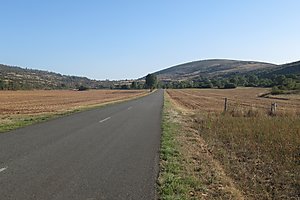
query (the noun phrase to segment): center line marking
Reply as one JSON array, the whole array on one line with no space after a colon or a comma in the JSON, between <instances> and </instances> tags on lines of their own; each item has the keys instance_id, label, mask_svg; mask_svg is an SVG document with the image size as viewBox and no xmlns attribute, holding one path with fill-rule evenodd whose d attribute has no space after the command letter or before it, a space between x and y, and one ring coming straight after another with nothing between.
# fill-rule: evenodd
<instances>
[{"instance_id":1,"label":"center line marking","mask_svg":"<svg viewBox=\"0 0 300 200\"><path fill-rule=\"evenodd\" d=\"M110 117L108 117L100 121L98 122L101 123L102 123L112 118Z\"/></svg>"},{"instance_id":2,"label":"center line marking","mask_svg":"<svg viewBox=\"0 0 300 200\"><path fill-rule=\"evenodd\" d=\"M128 110L132 109L132 107L129 107Z\"/></svg>"},{"instance_id":3,"label":"center line marking","mask_svg":"<svg viewBox=\"0 0 300 200\"><path fill-rule=\"evenodd\" d=\"M0 168L0 172L2 172L8 168Z\"/></svg>"}]
</instances>

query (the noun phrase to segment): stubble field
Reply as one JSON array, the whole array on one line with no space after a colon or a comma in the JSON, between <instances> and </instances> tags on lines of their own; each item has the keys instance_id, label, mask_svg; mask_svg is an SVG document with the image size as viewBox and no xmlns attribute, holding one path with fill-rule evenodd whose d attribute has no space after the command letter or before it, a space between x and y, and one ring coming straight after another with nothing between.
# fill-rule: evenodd
<instances>
[{"instance_id":1,"label":"stubble field","mask_svg":"<svg viewBox=\"0 0 300 200\"><path fill-rule=\"evenodd\" d=\"M144 90L95 90L83 91L61 90L35 90L31 91L0 91L0 131L7 131L25 125L30 124L35 121L45 120L53 115L61 114L99 105L134 98L145 94L148 92Z\"/></svg>"},{"instance_id":2,"label":"stubble field","mask_svg":"<svg viewBox=\"0 0 300 200\"><path fill-rule=\"evenodd\" d=\"M180 143L180 151L184 156L188 166L185 170L200 181L201 189L195 189L192 194L197 194L199 199L292 199L300 199L300 119L300 104L299 95L270 96L266 98L260 96L270 90L261 88L240 88L227 90L207 89L167 90L167 96L178 111L178 119L182 129L182 133L176 137ZM273 102L278 103L278 109L275 115L269 115L270 107ZM224 113L224 97L228 98L228 111Z\"/></svg>"},{"instance_id":3,"label":"stubble field","mask_svg":"<svg viewBox=\"0 0 300 200\"><path fill-rule=\"evenodd\" d=\"M278 106L277 109L280 113L291 113L295 114L300 113L300 95L289 95L271 96L268 98L260 97L260 96L269 92L269 89L261 88L239 88L235 89L220 90L216 89L203 89L199 90L195 89L185 90L168 90L168 93L172 99L174 99L178 104L184 108L194 110L199 110L207 112L215 112L219 113L224 111L224 98L228 98L228 108L232 110L241 109L247 110L251 109L255 109L260 112L269 111L271 107L271 103L276 102Z\"/></svg>"}]
</instances>

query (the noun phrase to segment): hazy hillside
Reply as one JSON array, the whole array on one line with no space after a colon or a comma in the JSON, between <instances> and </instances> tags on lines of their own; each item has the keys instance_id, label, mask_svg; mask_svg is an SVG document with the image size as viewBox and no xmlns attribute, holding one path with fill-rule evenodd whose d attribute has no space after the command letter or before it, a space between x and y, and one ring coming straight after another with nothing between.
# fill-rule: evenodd
<instances>
[{"instance_id":1,"label":"hazy hillside","mask_svg":"<svg viewBox=\"0 0 300 200\"><path fill-rule=\"evenodd\" d=\"M268 63L249 61L226 60L216 59L212 60L206 60L191 62L175 66L159 71L155 73L160 81L161 88L173 88L177 89L184 88L216 88L223 89L241 87L273 87L272 92L277 94L282 93L283 90L287 91L290 90L300 90L300 61L281 65L276 65Z\"/></svg>"},{"instance_id":2,"label":"hazy hillside","mask_svg":"<svg viewBox=\"0 0 300 200\"><path fill-rule=\"evenodd\" d=\"M159 71L155 73L160 80L185 80L195 78L200 76L209 77L223 76L227 76L239 73L240 74L262 70L267 70L276 69L280 66L274 64L251 61L224 60L226 59L214 59L212 60L204 60L191 62L175 66Z\"/></svg>"},{"instance_id":3,"label":"hazy hillside","mask_svg":"<svg viewBox=\"0 0 300 200\"><path fill-rule=\"evenodd\" d=\"M114 84L109 81L98 81L89 79L85 77L71 76L63 75L56 73L45 71L40 70L26 69L18 67L9 66L0 64L0 89L72 89L82 85L91 88L96 88L109 87Z\"/></svg>"},{"instance_id":4,"label":"hazy hillside","mask_svg":"<svg viewBox=\"0 0 300 200\"><path fill-rule=\"evenodd\" d=\"M266 72L267 75L280 75L295 74L293 75L298 74L300 74L300 61L298 61L296 62L291 63L280 65L280 66L276 68Z\"/></svg>"},{"instance_id":5,"label":"hazy hillside","mask_svg":"<svg viewBox=\"0 0 300 200\"><path fill-rule=\"evenodd\" d=\"M225 86L227 82L231 82L238 86L252 86L269 87L274 85L275 79L274 75L288 75L284 78L291 78L295 80L295 84L299 84L300 70L300 61L281 65L276 65L268 63L249 61L245 61L218 59L214 59L212 60L204 60L191 62L175 66L159 71L155 73L161 81L166 83L171 82L175 83L172 87L184 87L181 85L176 85L176 82L180 82L185 81L189 86L187 87L206 87L217 86L221 88ZM58 73L10 66L0 64L0 90L38 89L73 89L82 86L99 89L104 88L110 88L127 89L131 88L131 80L117 81L104 81L92 80L85 77L72 76L62 75ZM137 82L138 84L134 88L138 89L143 88L144 84L140 78ZM235 76L237 80L240 79L240 83L229 79ZM260 80L261 81L253 80L252 75L256 75ZM241 79L247 79L247 81L242 81ZM192 81L194 85L190 85Z\"/></svg>"}]
</instances>

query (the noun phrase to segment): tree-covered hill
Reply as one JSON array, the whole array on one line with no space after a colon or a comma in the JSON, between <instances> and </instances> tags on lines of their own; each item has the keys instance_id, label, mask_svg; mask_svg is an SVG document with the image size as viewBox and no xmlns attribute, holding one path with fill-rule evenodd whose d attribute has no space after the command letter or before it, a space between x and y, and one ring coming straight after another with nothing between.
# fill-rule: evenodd
<instances>
[{"instance_id":1,"label":"tree-covered hill","mask_svg":"<svg viewBox=\"0 0 300 200\"><path fill-rule=\"evenodd\" d=\"M168 68L154 73L158 78L160 80L168 80L177 81L188 80L200 77L223 77L235 74L245 74L250 73L255 71L272 69L273 68L277 68L278 66L273 64L253 61L225 60L227 59L214 59L210 60L203 60L185 63Z\"/></svg>"},{"instance_id":2,"label":"tree-covered hill","mask_svg":"<svg viewBox=\"0 0 300 200\"><path fill-rule=\"evenodd\" d=\"M0 90L20 90L25 89L23 90L30 89L74 89L78 88L82 86L89 88L108 88L113 87L114 83L110 81L102 81L92 80L85 77L62 75L58 73L51 72L39 70L31 69L17 67L4 65L0 64Z\"/></svg>"},{"instance_id":3,"label":"tree-covered hill","mask_svg":"<svg viewBox=\"0 0 300 200\"><path fill-rule=\"evenodd\" d=\"M193 62L175 66L155 73L160 81L161 87L166 88L224 88L247 87L272 87L274 93L279 93L285 90L300 90L300 61L286 64L280 65L250 61L219 60L205 60L203 61Z\"/></svg>"}]
</instances>

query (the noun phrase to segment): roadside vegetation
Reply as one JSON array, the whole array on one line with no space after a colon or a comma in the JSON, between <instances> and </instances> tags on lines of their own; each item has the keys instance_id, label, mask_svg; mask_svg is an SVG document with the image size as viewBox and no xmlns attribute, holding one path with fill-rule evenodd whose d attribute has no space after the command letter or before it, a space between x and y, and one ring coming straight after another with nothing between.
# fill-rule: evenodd
<instances>
[{"instance_id":1,"label":"roadside vegetation","mask_svg":"<svg viewBox=\"0 0 300 200\"><path fill-rule=\"evenodd\" d=\"M182 120L181 124L189 134L191 136L186 140L186 146L190 149L195 146L194 150L189 151L185 149L185 152L189 152L189 157L196 159L193 165L194 172L199 181L203 183L202 188L209 188L215 185L211 183L218 183L220 190L215 187L211 190L205 193L212 199L216 197L212 194L219 194L220 199L300 199L300 133L299 96L287 97L276 100L279 104L279 108L275 114L270 115L269 109L269 103L275 99L262 98L258 96L262 92L259 88L255 95L255 89L238 89L238 91L234 90L213 90L168 90L168 94L171 98L173 102L173 106L182 110L181 114ZM197 174L198 170L205 172L206 168L213 169L218 173L206 173L211 175L211 182L203 182L206 178ZM224 101L224 97L228 97L232 103L226 112L223 112ZM244 97L245 93L253 95L252 98L248 96ZM206 162L206 166L202 165ZM207 155L206 160L204 155Z\"/></svg>"},{"instance_id":2,"label":"roadside vegetation","mask_svg":"<svg viewBox=\"0 0 300 200\"><path fill-rule=\"evenodd\" d=\"M159 199L168 200L202 199L243 199L242 195L235 187L231 179L227 177L222 169L219 165L213 158L204 142L195 131L191 130L188 121L190 120L184 115L184 110L180 109L169 96L166 92L163 113L163 123L162 128L163 130L161 143L160 162L160 170L158 182Z\"/></svg>"},{"instance_id":3,"label":"roadside vegetation","mask_svg":"<svg viewBox=\"0 0 300 200\"><path fill-rule=\"evenodd\" d=\"M180 143L177 139L181 133L183 131L177 118L179 114L173 109L169 99L165 98L163 111L162 134L160 156L160 171L158 181L158 190L160 195L159 199L166 200L174 200L197 199L194 195L195 195L195 190L201 190L201 185L197 179L197 178L187 172L186 165L187 164L181 149L180 148Z\"/></svg>"}]
</instances>

